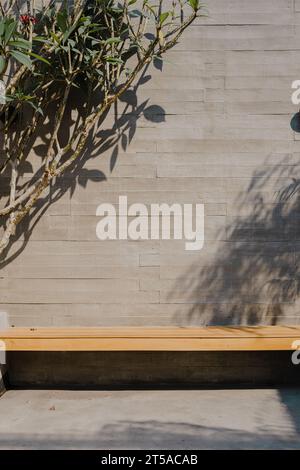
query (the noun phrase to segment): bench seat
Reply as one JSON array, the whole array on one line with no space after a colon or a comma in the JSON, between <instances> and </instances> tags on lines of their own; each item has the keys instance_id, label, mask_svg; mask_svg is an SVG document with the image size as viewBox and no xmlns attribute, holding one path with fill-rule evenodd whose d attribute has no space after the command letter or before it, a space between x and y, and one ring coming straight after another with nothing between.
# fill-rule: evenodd
<instances>
[{"instance_id":1,"label":"bench seat","mask_svg":"<svg viewBox=\"0 0 300 470\"><path fill-rule=\"evenodd\" d=\"M277 350L282 351L297 349L297 346L293 345L294 341L300 340L300 326L264 326L250 327L246 326L232 327L223 327L218 327L118 327L63 327L59 328L49 327L26 328L22 327L12 327L0 330L0 341L4 342L4 346L7 351L260 351Z\"/></svg>"}]
</instances>

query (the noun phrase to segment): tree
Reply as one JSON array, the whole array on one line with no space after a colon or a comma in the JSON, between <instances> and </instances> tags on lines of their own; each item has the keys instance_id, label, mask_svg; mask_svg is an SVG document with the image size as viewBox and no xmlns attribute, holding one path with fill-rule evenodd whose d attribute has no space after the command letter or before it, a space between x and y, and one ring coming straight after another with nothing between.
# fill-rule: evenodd
<instances>
[{"instance_id":1,"label":"tree","mask_svg":"<svg viewBox=\"0 0 300 470\"><path fill-rule=\"evenodd\" d=\"M201 7L198 0L158 0L154 2L147 0L126 0L121 3L111 0L75 0L72 5L67 1L60 2L52 0L43 9L36 9L34 0L27 1L22 9L17 0L8 0L0 5L0 79L5 86L5 93L0 96L0 124L3 147L1 158L0 173L9 177L9 187L7 197L0 209L0 220L4 229L0 244L0 254L3 255L19 224L31 211L50 184L72 166L85 149L91 131L112 106L135 82L144 68L153 60L160 60L165 52L175 46L183 32L200 14ZM51 106L53 110L51 132L39 169L27 183L18 186L21 168L28 155L28 148L47 123L46 116ZM74 89L85 90L83 110L77 117L76 124L67 142L62 144L59 135L64 122L65 111Z\"/></svg>"}]
</instances>

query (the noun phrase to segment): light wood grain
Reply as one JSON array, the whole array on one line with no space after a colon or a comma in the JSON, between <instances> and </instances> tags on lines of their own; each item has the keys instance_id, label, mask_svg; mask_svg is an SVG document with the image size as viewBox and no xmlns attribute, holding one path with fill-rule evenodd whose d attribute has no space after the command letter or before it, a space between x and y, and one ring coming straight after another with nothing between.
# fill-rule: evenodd
<instances>
[{"instance_id":1,"label":"light wood grain","mask_svg":"<svg viewBox=\"0 0 300 470\"><path fill-rule=\"evenodd\" d=\"M166 328L143 328L137 327L127 328L11 328L0 331L0 340L4 342L5 350L26 351L227 351L290 350L295 349L293 342L300 338L300 326L284 326L250 327L243 327Z\"/></svg>"}]
</instances>

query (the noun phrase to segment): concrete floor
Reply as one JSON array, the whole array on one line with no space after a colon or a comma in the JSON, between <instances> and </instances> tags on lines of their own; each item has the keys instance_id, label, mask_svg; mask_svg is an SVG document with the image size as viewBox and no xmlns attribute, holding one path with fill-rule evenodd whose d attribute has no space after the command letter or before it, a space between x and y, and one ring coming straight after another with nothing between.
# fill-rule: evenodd
<instances>
[{"instance_id":1,"label":"concrete floor","mask_svg":"<svg viewBox=\"0 0 300 470\"><path fill-rule=\"evenodd\" d=\"M47 391L16 390L6 392L0 399L0 449L176 449L271 449L300 448L300 389L233 389L235 390L127 391Z\"/></svg>"}]
</instances>

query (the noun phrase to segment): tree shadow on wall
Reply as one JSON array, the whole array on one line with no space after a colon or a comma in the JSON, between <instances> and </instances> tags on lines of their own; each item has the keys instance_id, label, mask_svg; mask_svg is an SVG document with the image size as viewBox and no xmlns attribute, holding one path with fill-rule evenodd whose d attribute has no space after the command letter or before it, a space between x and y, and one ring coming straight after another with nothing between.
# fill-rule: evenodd
<instances>
[{"instance_id":1,"label":"tree shadow on wall","mask_svg":"<svg viewBox=\"0 0 300 470\"><path fill-rule=\"evenodd\" d=\"M88 142L85 149L68 170L54 181L32 210L17 227L16 234L11 240L0 260L0 269L4 267L18 257L26 246L36 225L44 214L68 192L71 199L78 184L86 189L89 181L101 183L107 179L106 174L98 168L100 156L110 154L109 172L113 172L120 152L125 152L133 139L136 132L139 119L143 117L150 122L157 123L165 121L165 111L160 105L149 105L148 99L139 104L137 94L139 87L151 79L151 75L147 75L147 66L135 86L122 95L114 107L104 116L90 132ZM28 143L24 160L22 164L20 173L21 179L17 188L24 191L38 180L42 174L43 168L39 162L36 171L28 154L33 151L37 159L44 159L54 125L53 118L56 107L52 107L43 118L38 135ZM70 97L64 115L63 125L59 132L59 141L61 148L67 144L71 136L79 127L84 110L85 97L76 90ZM4 173L1 178L1 197L3 201L9 197L9 174ZM84 166L88 160L95 161L95 168L88 169ZM16 241L20 240L21 244L12 254L11 249ZM109 115L113 117L111 125L107 128L106 120ZM4 228L6 221L3 217L0 223L0 230ZM95 97L95 106L102 100L101 95Z\"/></svg>"},{"instance_id":2,"label":"tree shadow on wall","mask_svg":"<svg viewBox=\"0 0 300 470\"><path fill-rule=\"evenodd\" d=\"M299 282L298 265L300 241L299 194L300 183L299 174L299 165L290 165L286 157L279 164L271 165L266 161L253 175L247 187L238 196L232 205L233 213L227 215L225 230L218 234L218 243L214 257L204 266L203 260L193 264L176 283L169 297L169 301L173 302L179 291L184 292L190 306L187 316L183 319L180 309L176 315L179 323L190 324L226 325L243 324L274 324L287 323L290 315L293 324L297 314L295 303L299 294ZM206 252L206 242L202 251Z\"/></svg>"}]
</instances>

